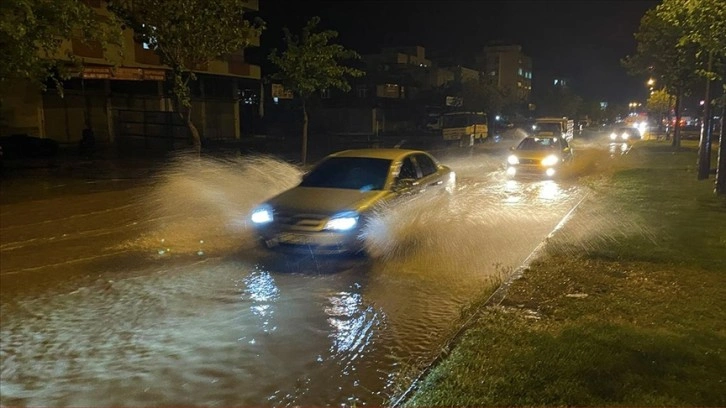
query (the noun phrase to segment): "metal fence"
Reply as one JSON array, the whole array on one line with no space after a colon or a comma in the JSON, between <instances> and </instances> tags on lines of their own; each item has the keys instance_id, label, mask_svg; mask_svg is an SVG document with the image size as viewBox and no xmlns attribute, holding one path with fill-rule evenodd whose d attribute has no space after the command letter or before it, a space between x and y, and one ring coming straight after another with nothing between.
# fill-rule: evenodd
<instances>
[{"instance_id":1,"label":"metal fence","mask_svg":"<svg viewBox=\"0 0 726 408\"><path fill-rule=\"evenodd\" d=\"M117 143L122 146L128 146L156 150L171 150L187 146L189 142L189 132L185 122L179 116L176 112L139 110L120 110L113 110L115 129L117 137Z\"/></svg>"}]
</instances>

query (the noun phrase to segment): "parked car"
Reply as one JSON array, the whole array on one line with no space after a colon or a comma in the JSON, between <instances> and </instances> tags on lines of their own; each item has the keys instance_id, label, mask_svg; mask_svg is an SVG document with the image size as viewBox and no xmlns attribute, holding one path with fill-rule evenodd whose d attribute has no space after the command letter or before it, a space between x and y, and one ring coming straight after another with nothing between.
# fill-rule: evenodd
<instances>
[{"instance_id":1,"label":"parked car","mask_svg":"<svg viewBox=\"0 0 726 408\"><path fill-rule=\"evenodd\" d=\"M621 127L615 129L610 133L609 137L612 142L618 142L616 143L631 141L635 140L639 140L643 137L640 132L637 128L631 127Z\"/></svg>"},{"instance_id":2,"label":"parked car","mask_svg":"<svg viewBox=\"0 0 726 408\"><path fill-rule=\"evenodd\" d=\"M35 137L22 134L15 134L15 135L0 137L0 151L2 151L2 159L6 160L18 158L46 158L53 157L57 154L59 146L58 142L52 139Z\"/></svg>"},{"instance_id":3,"label":"parked car","mask_svg":"<svg viewBox=\"0 0 726 408\"><path fill-rule=\"evenodd\" d=\"M331 154L319 162L311 171L304 175L299 185L266 201L252 211L250 220L261 241L267 248L321 254L357 253L362 251L365 227L373 211L383 204L391 205L400 202L399 198L428 190L435 192L452 192L456 181L455 173L448 167L440 163L430 154L424 151L403 149L354 149Z\"/></svg>"},{"instance_id":4,"label":"parked car","mask_svg":"<svg viewBox=\"0 0 726 408\"><path fill-rule=\"evenodd\" d=\"M572 162L573 158L573 152L566 139L562 137L550 136L528 136L521 141L517 146L512 148L512 152L507 159L507 175L514 176L525 174L538 175L543 175L548 177L552 177L556 175L564 165Z\"/></svg>"}]
</instances>

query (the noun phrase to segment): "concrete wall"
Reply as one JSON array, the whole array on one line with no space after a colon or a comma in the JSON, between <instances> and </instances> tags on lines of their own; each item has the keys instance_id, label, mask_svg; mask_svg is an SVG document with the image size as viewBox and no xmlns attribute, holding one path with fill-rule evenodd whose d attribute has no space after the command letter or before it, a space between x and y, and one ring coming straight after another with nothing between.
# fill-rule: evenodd
<instances>
[{"instance_id":1,"label":"concrete wall","mask_svg":"<svg viewBox=\"0 0 726 408\"><path fill-rule=\"evenodd\" d=\"M39 90L34 86L21 82L17 82L10 85L7 95L3 96L2 103L0 106L0 136L6 136L14 134L26 134L31 136L40 137L44 137L44 129L42 121L43 116L41 96Z\"/></svg>"}]
</instances>

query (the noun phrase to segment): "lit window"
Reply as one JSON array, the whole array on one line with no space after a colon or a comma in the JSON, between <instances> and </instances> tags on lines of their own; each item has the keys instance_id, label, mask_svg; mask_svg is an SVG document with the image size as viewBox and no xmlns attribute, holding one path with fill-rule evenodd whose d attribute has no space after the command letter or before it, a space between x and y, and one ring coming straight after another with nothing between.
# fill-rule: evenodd
<instances>
[{"instance_id":1,"label":"lit window","mask_svg":"<svg viewBox=\"0 0 726 408\"><path fill-rule=\"evenodd\" d=\"M518 69L518 74L519 76L523 76L523 69L521 68Z\"/></svg>"},{"instance_id":2,"label":"lit window","mask_svg":"<svg viewBox=\"0 0 726 408\"><path fill-rule=\"evenodd\" d=\"M331 95L330 94L330 90L327 88L320 90L321 99L330 99Z\"/></svg>"},{"instance_id":3,"label":"lit window","mask_svg":"<svg viewBox=\"0 0 726 408\"><path fill-rule=\"evenodd\" d=\"M144 38L145 37L142 41L142 48L148 50L153 50L157 48L156 42L156 38L152 35L156 28L153 26L149 26L151 30L149 30L152 34L146 33L148 36L148 38L145 34ZM142 28L146 28L146 24L142 24Z\"/></svg>"}]
</instances>

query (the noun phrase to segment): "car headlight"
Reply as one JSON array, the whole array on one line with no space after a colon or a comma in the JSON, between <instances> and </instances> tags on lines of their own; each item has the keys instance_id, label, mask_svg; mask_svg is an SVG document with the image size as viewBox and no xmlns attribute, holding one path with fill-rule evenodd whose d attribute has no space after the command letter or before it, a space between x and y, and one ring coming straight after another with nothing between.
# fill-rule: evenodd
<instances>
[{"instance_id":1,"label":"car headlight","mask_svg":"<svg viewBox=\"0 0 726 408\"><path fill-rule=\"evenodd\" d=\"M541 161L541 165L548 166L552 166L558 163L560 159L559 158L558 156L554 155L550 155L546 157Z\"/></svg>"},{"instance_id":2,"label":"car headlight","mask_svg":"<svg viewBox=\"0 0 726 408\"><path fill-rule=\"evenodd\" d=\"M519 164L519 161L517 156L515 155L510 155L507 160L507 162L511 165L515 165Z\"/></svg>"},{"instance_id":3,"label":"car headlight","mask_svg":"<svg viewBox=\"0 0 726 408\"><path fill-rule=\"evenodd\" d=\"M617 133L614 132L610 134L610 139L613 140L617 139L618 136Z\"/></svg>"},{"instance_id":4,"label":"car headlight","mask_svg":"<svg viewBox=\"0 0 726 408\"><path fill-rule=\"evenodd\" d=\"M353 228L357 225L359 218L359 214L353 211L349 211L335 215L325 225L324 229L328 230L345 231L349 230Z\"/></svg>"},{"instance_id":5,"label":"car headlight","mask_svg":"<svg viewBox=\"0 0 726 408\"><path fill-rule=\"evenodd\" d=\"M267 223L272 222L274 218L272 209L268 206L262 206L257 208L252 212L251 217L251 221L255 224L263 224Z\"/></svg>"},{"instance_id":6,"label":"car headlight","mask_svg":"<svg viewBox=\"0 0 726 408\"><path fill-rule=\"evenodd\" d=\"M625 141L626 140L629 138L629 134L626 132L625 131L622 135L622 137Z\"/></svg>"}]
</instances>

